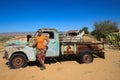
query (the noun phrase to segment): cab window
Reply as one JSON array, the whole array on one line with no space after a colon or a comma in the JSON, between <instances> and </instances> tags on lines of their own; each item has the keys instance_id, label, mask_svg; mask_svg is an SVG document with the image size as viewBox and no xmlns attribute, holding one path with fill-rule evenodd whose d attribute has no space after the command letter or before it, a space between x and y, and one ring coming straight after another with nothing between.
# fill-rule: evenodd
<instances>
[{"instance_id":1,"label":"cab window","mask_svg":"<svg viewBox=\"0 0 120 80\"><path fill-rule=\"evenodd\" d=\"M49 34L49 39L54 39L54 34L51 30L51 32L49 31L43 31L43 33L45 33Z\"/></svg>"}]
</instances>

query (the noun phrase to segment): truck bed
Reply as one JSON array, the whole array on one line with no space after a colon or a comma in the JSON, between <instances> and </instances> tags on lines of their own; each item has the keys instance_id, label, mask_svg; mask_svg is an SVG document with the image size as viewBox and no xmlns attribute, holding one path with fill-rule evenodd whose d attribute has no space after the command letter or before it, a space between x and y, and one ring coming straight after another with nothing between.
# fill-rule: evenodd
<instances>
[{"instance_id":1,"label":"truck bed","mask_svg":"<svg viewBox=\"0 0 120 80\"><path fill-rule=\"evenodd\" d=\"M104 48L104 43L100 43L99 41L99 43L85 42L60 42L61 47L61 51L62 55L69 54L79 54L85 51L90 51L94 53L94 54L101 53L103 52Z\"/></svg>"}]
</instances>

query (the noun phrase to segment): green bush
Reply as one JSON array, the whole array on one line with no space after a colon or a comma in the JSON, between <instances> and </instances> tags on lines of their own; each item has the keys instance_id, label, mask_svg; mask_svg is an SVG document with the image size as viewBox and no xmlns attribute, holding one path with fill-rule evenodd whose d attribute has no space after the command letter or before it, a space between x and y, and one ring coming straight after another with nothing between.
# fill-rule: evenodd
<instances>
[{"instance_id":1,"label":"green bush","mask_svg":"<svg viewBox=\"0 0 120 80\"><path fill-rule=\"evenodd\" d=\"M120 47L120 33L109 33L106 38L107 43L114 46Z\"/></svg>"}]
</instances>

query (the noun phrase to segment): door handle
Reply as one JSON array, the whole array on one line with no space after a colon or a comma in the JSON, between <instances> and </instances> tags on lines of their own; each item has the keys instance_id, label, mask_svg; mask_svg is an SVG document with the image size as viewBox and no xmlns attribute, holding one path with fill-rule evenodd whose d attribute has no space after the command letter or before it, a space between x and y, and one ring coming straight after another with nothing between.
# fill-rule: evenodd
<instances>
[{"instance_id":1,"label":"door handle","mask_svg":"<svg viewBox=\"0 0 120 80\"><path fill-rule=\"evenodd\" d=\"M57 41L52 41L52 45L53 44Z\"/></svg>"}]
</instances>

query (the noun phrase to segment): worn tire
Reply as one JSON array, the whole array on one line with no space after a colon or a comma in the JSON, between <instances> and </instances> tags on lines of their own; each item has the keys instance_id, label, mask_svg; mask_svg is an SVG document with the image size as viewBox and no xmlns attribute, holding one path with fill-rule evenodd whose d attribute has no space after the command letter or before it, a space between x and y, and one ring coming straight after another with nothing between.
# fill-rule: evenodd
<instances>
[{"instance_id":1,"label":"worn tire","mask_svg":"<svg viewBox=\"0 0 120 80\"><path fill-rule=\"evenodd\" d=\"M85 63L89 63L93 62L93 57L92 53L89 52L91 51L87 51L80 53L78 58L78 62L81 64Z\"/></svg>"},{"instance_id":2,"label":"worn tire","mask_svg":"<svg viewBox=\"0 0 120 80\"><path fill-rule=\"evenodd\" d=\"M20 67L25 67L27 64L27 59L25 55L18 53L13 55L12 54L11 58L10 58L8 63L10 68L13 69L22 68Z\"/></svg>"}]
</instances>

